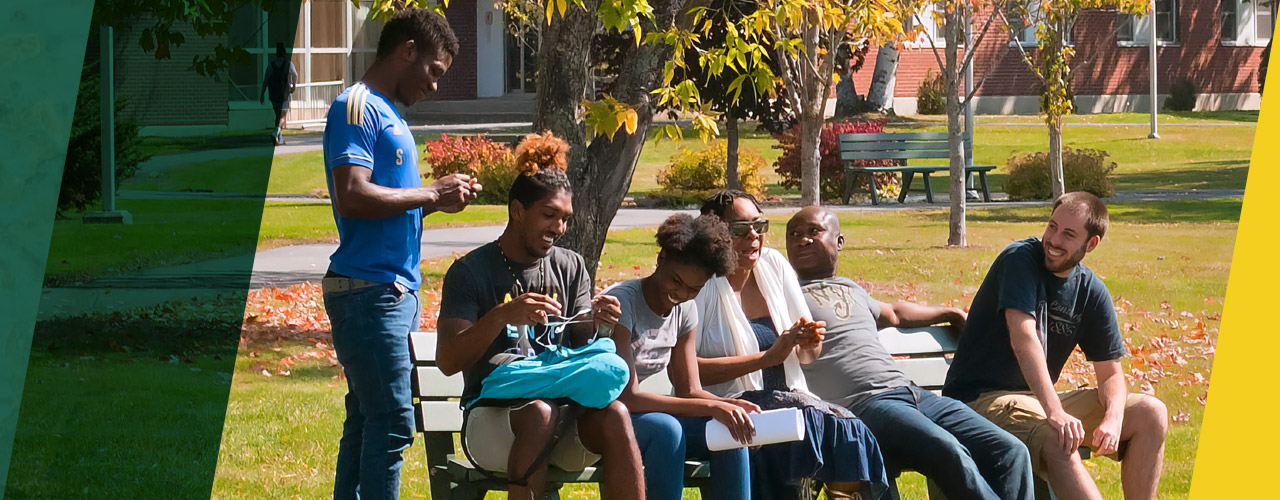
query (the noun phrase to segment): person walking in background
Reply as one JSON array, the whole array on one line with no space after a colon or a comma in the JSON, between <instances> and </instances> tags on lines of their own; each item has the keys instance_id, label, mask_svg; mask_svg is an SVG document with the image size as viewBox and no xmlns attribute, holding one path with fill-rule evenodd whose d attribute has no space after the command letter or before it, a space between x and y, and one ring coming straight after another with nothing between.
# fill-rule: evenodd
<instances>
[{"instance_id":1,"label":"person walking in background","mask_svg":"<svg viewBox=\"0 0 1280 500\"><path fill-rule=\"evenodd\" d=\"M276 42L276 58L269 62L264 77L264 82L260 95L260 104L264 101L263 96L269 95L276 119L273 137L276 145L284 145L282 133L289 107L290 98L296 87L298 74L286 51L284 43Z\"/></svg>"}]
</instances>

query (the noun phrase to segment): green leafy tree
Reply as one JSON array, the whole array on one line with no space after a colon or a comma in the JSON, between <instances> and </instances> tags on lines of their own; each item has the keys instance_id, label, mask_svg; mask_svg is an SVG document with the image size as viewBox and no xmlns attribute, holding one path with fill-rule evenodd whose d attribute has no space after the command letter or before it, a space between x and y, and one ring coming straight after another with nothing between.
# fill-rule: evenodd
<instances>
[{"instance_id":1,"label":"green leafy tree","mask_svg":"<svg viewBox=\"0 0 1280 500\"><path fill-rule=\"evenodd\" d=\"M1012 15L1022 18L1015 24L1035 28L1037 39L1037 50L1030 54L1017 45L1022 52L1022 58L1039 80L1041 96L1041 113L1048 128L1049 140L1050 178L1054 200L1064 193L1062 128L1064 116L1074 112L1074 95L1071 89L1074 49L1067 41L1071 35L1080 12L1086 9L1108 9L1133 14L1149 13L1154 4L1144 0L1042 0L1037 3L1011 3L1009 10ZM1011 24L1006 14L1006 25Z\"/></svg>"}]
</instances>

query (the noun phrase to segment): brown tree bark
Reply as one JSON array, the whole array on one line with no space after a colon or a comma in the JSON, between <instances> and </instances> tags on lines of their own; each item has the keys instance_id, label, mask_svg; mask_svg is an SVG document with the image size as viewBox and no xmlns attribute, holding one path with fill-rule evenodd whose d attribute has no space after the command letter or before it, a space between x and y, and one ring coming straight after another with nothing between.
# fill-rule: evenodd
<instances>
[{"instance_id":1,"label":"brown tree bark","mask_svg":"<svg viewBox=\"0 0 1280 500\"><path fill-rule=\"evenodd\" d=\"M1061 116L1052 118L1048 123L1049 141L1050 176L1053 198L1055 201L1065 193L1065 187L1063 165L1062 124Z\"/></svg>"},{"instance_id":2,"label":"brown tree bark","mask_svg":"<svg viewBox=\"0 0 1280 500\"><path fill-rule=\"evenodd\" d=\"M949 193L950 205L948 246L967 247L966 234L966 211L965 166L963 131L960 123L962 110L959 97L960 66L959 49L964 32L965 13L961 4L946 13L947 19L944 28L944 34L946 41L944 52L945 61L944 88L946 95L946 110L948 117L948 142L950 154L949 183Z\"/></svg>"},{"instance_id":3,"label":"brown tree bark","mask_svg":"<svg viewBox=\"0 0 1280 500\"><path fill-rule=\"evenodd\" d=\"M726 120L726 147L727 151L726 164L726 186L730 189L742 189L739 170L739 125L737 117L734 114L731 107L725 114Z\"/></svg>"},{"instance_id":4,"label":"brown tree bark","mask_svg":"<svg viewBox=\"0 0 1280 500\"><path fill-rule=\"evenodd\" d=\"M590 96L585 95L590 72L590 53L592 37L600 25L595 13L599 0L586 0L584 8L570 7L563 18L558 17L543 29L543 38L539 53L534 130L550 130L570 144L568 175L573 187L574 216L558 245L582 254L590 273L594 277L610 224L628 190L654 111L649 92L660 84L662 66L671 56L671 50L667 45L644 43L629 50L622 63L613 97L634 107L638 116L636 130L632 135L621 129L612 138L593 136L577 119L579 103ZM645 33L658 32L657 26L670 26L676 14L685 4L685 0L657 0L652 2L655 21L643 20L641 26Z\"/></svg>"},{"instance_id":5,"label":"brown tree bark","mask_svg":"<svg viewBox=\"0 0 1280 500\"><path fill-rule=\"evenodd\" d=\"M801 91L801 106L799 111L801 159L801 206L816 206L821 204L820 181L820 137L826 102L826 95L821 93L826 86L818 84L818 75L814 73L820 63L818 59L820 26L814 13L809 13L808 26L802 31L802 40L804 47L800 65Z\"/></svg>"}]
</instances>

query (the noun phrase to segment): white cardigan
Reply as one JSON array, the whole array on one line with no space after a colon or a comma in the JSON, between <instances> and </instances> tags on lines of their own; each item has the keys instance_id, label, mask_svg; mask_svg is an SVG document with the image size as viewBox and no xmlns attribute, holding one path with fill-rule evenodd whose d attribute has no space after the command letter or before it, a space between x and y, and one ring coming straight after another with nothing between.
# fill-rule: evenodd
<instances>
[{"instance_id":1,"label":"white cardigan","mask_svg":"<svg viewBox=\"0 0 1280 500\"><path fill-rule=\"evenodd\" d=\"M698 338L696 352L699 357L711 358L746 355L760 352L760 347L736 294L726 277L714 277L706 283L695 300L699 316ZM798 277L784 256L774 249L765 247L752 272L766 301L775 330L780 333L791 327L800 318L813 318L800 289ZM728 382L704 387L708 391L722 397L728 397L749 390L763 389L762 372L756 371ZM808 393L807 385L796 355L793 351L783 363L786 383L792 391Z\"/></svg>"}]
</instances>

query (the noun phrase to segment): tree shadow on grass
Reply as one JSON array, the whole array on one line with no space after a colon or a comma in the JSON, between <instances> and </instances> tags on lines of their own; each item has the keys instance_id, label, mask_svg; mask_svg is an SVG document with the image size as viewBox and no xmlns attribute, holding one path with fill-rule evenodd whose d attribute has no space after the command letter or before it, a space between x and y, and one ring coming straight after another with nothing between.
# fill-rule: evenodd
<instances>
[{"instance_id":1,"label":"tree shadow on grass","mask_svg":"<svg viewBox=\"0 0 1280 500\"><path fill-rule=\"evenodd\" d=\"M1197 223L1238 223L1242 205L1242 200L1238 198L1219 198L1200 200L1115 203L1107 204L1111 222L1138 224ZM1046 223L1050 215L1050 206L1040 207L1017 207L971 210L966 215L966 221L973 222L1031 223L1040 224ZM947 222L949 215L946 211L923 213L920 217L939 222Z\"/></svg>"},{"instance_id":2,"label":"tree shadow on grass","mask_svg":"<svg viewBox=\"0 0 1280 500\"><path fill-rule=\"evenodd\" d=\"M1204 167L1173 170L1166 170L1128 173L1119 171L1116 175L1116 185L1118 189L1244 189L1248 172L1249 160L1219 160L1192 162L1191 165Z\"/></svg>"},{"instance_id":3,"label":"tree shadow on grass","mask_svg":"<svg viewBox=\"0 0 1280 500\"><path fill-rule=\"evenodd\" d=\"M1259 115L1259 111L1245 111L1229 110L1227 111L1209 111L1185 112L1163 111L1162 114L1193 120L1204 120L1229 121L1247 123L1257 123Z\"/></svg>"}]
</instances>

